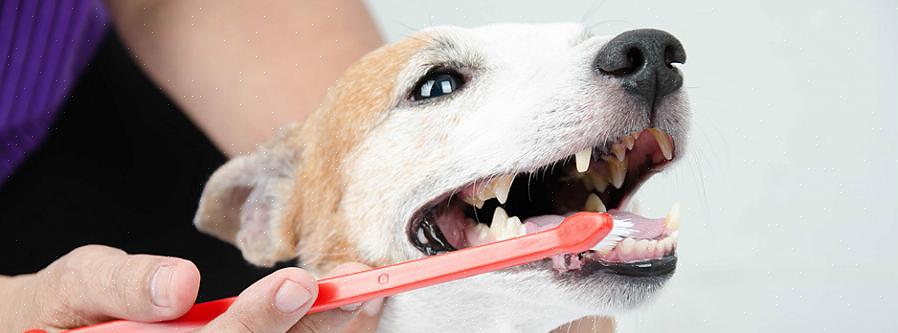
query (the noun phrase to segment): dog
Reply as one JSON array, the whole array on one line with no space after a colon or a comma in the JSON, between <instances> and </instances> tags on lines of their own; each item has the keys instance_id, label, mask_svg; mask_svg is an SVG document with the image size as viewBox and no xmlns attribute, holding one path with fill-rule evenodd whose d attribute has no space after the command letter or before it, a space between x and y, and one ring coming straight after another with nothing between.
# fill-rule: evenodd
<instances>
[{"instance_id":1,"label":"dog","mask_svg":"<svg viewBox=\"0 0 898 333\"><path fill-rule=\"evenodd\" d=\"M215 172L205 187L194 222L200 230L236 245L250 263L265 266L291 259L318 275L344 262L355 261L378 267L547 229L575 211L603 211L633 222L635 233L608 250L570 254L393 296L386 302L379 328L381 332L546 332L583 316L608 315L640 305L656 294L675 271L678 207L662 218L646 218L626 210L629 200L647 178L679 160L684 152L690 114L680 67L687 57L681 43L669 33L651 29L632 30L613 36L594 36L580 24L562 23L541 25L501 24L476 28L434 27L369 53L343 74L320 107L301 124L288 126L252 154L236 157Z\"/></svg>"}]
</instances>

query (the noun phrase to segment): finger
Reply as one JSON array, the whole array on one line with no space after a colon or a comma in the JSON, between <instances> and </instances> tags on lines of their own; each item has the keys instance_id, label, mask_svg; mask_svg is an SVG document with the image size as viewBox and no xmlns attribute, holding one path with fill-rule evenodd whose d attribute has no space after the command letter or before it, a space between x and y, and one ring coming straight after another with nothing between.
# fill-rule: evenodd
<instances>
[{"instance_id":1,"label":"finger","mask_svg":"<svg viewBox=\"0 0 898 333\"><path fill-rule=\"evenodd\" d=\"M190 261L176 258L145 255L128 255L120 250L100 245L88 245L76 249L62 257L34 276L35 284L40 287L35 290L36 306L43 315L42 321L53 326L67 328L117 318L141 321L157 321L177 318L189 309L195 299L199 285L199 271Z\"/></svg>"},{"instance_id":2,"label":"finger","mask_svg":"<svg viewBox=\"0 0 898 333\"><path fill-rule=\"evenodd\" d=\"M587 316L566 324L550 332L551 333L612 333L616 331L615 322L612 317L592 316Z\"/></svg>"},{"instance_id":3,"label":"finger","mask_svg":"<svg viewBox=\"0 0 898 333\"><path fill-rule=\"evenodd\" d=\"M258 281L242 292L228 310L199 331L204 332L245 333L277 333L288 332L311 307L318 292L317 284L314 278L306 272L298 268L284 268Z\"/></svg>"},{"instance_id":4,"label":"finger","mask_svg":"<svg viewBox=\"0 0 898 333\"><path fill-rule=\"evenodd\" d=\"M380 318L379 314L383 304L383 298L366 301L363 303L352 304L344 306L340 308L310 315L303 318L291 333L332 332L363 332L374 331L378 324ZM352 273L371 269L367 266L359 263L344 263L323 276L328 277Z\"/></svg>"}]
</instances>

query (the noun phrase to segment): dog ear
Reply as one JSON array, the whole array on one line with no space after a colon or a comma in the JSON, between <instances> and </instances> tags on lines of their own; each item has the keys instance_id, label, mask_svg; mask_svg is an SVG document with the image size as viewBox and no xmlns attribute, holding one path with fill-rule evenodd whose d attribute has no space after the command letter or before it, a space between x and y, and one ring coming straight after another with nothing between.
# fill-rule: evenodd
<instances>
[{"instance_id":1,"label":"dog ear","mask_svg":"<svg viewBox=\"0 0 898 333\"><path fill-rule=\"evenodd\" d=\"M245 259L254 264L264 266L271 266L277 262L296 257L296 232L291 220L293 215L290 205L298 163L297 158L298 152L276 145L261 148L255 153L234 158L216 171L205 186L194 221L198 229L237 246L242 252Z\"/></svg>"}]
</instances>

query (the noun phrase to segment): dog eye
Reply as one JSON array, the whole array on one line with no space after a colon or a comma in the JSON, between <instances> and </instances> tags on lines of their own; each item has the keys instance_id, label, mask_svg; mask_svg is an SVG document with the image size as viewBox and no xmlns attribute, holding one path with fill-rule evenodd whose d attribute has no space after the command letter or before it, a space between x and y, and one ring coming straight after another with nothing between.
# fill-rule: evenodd
<instances>
[{"instance_id":1,"label":"dog eye","mask_svg":"<svg viewBox=\"0 0 898 333\"><path fill-rule=\"evenodd\" d=\"M460 74L453 72L443 72L439 73L435 73L425 76L415 88L413 94L413 100L422 100L447 95L455 91L464 84L462 76Z\"/></svg>"}]
</instances>

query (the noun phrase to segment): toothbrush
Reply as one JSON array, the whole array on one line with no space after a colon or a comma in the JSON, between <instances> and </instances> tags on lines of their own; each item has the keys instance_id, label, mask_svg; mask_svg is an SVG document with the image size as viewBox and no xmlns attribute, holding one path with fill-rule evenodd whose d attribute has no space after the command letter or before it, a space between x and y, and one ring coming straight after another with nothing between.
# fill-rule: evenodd
<instances>
[{"instance_id":1,"label":"toothbrush","mask_svg":"<svg viewBox=\"0 0 898 333\"><path fill-rule=\"evenodd\" d=\"M610 249L631 233L632 224L626 220L615 220L607 213L580 212L565 218L557 227L522 236L392 265L354 273L322 279L318 281L319 294L308 314L330 310L341 306L389 296L399 293L527 263L566 253L578 253L588 250ZM184 316L168 322L147 323L119 320L66 331L72 333L106 333L111 332L174 333L187 332L200 328L227 310L236 297L195 304Z\"/></svg>"}]
</instances>

